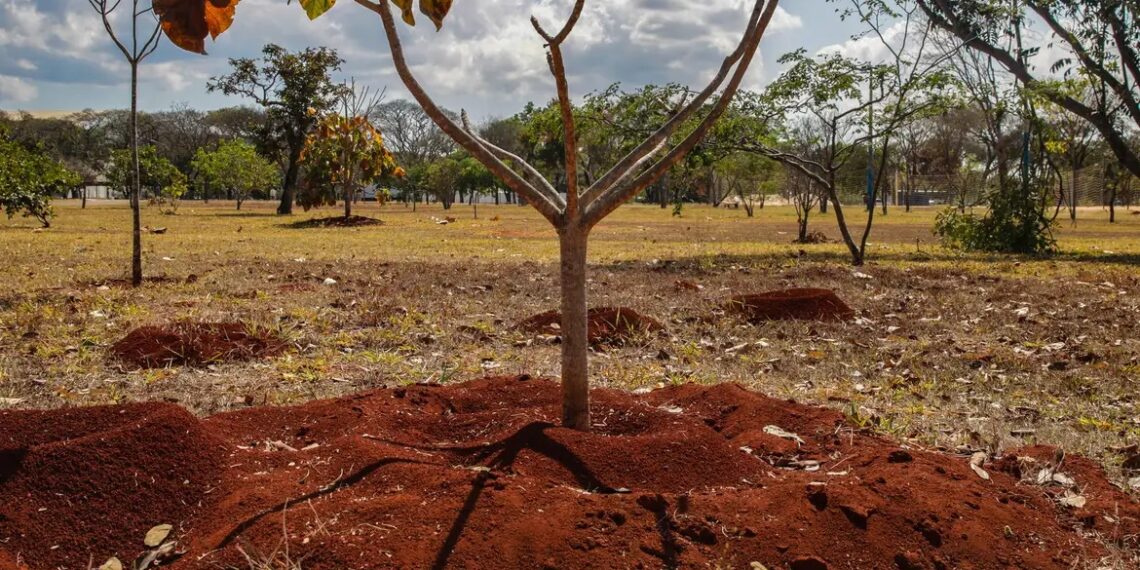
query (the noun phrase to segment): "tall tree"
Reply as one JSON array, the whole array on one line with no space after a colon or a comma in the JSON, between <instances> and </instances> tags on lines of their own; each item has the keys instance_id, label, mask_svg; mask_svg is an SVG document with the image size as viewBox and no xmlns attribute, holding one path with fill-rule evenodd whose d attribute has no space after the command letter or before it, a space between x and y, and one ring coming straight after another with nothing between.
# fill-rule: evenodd
<instances>
[{"instance_id":1,"label":"tall tree","mask_svg":"<svg viewBox=\"0 0 1140 570\"><path fill-rule=\"evenodd\" d=\"M1129 134L1140 127L1140 6L1133 0L1028 0L1013 2L1005 0L916 0L932 24L956 37L967 47L985 55L1010 73L1021 85L1094 126L1122 165L1134 175L1140 176L1140 149L1130 143ZM1087 100L1055 79L1066 73L1079 75L1104 87L1110 96ZM1068 54L1054 61L1048 61L1044 70L1035 69L1029 58L1052 46L1055 41L1067 49ZM1021 31L1030 20L1043 23L1058 39L1041 34L1038 44Z\"/></svg>"},{"instance_id":2,"label":"tall tree","mask_svg":"<svg viewBox=\"0 0 1140 570\"><path fill-rule=\"evenodd\" d=\"M320 116L334 108L345 87L332 81L331 73L339 70L343 62L335 50L330 48L308 48L300 52L292 53L275 44L268 44L263 49L260 61L247 58L231 59L232 72L227 75L212 78L207 85L209 90L248 97L266 111L269 132L279 140L284 151L284 180L278 214L287 215L292 213L300 171L300 160L309 133L316 126Z\"/></svg>"}]
</instances>

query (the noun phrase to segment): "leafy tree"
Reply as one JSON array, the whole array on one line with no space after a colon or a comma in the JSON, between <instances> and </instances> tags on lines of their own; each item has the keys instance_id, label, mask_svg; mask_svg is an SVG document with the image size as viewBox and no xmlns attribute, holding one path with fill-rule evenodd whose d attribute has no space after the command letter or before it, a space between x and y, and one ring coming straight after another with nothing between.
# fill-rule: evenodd
<instances>
[{"instance_id":1,"label":"leafy tree","mask_svg":"<svg viewBox=\"0 0 1140 570\"><path fill-rule=\"evenodd\" d=\"M940 113L945 106L944 90L949 86L949 76L940 68L941 60L931 61L929 50L931 33L928 26L921 26L918 7L907 1L897 2L902 10L895 12L880 0L851 0L848 8L841 12L844 18L855 17L867 27L866 33L874 35L891 56L886 63L862 62L837 53L809 57L803 49L785 55L779 60L791 67L765 89L763 96L750 102L758 115L780 119L785 124L794 117L807 115L817 125L819 136L811 157L780 142L762 138L749 147L802 172L813 179L825 192L834 209L841 236L850 253L853 265L863 265L875 215L875 206L883 191L894 138L907 123ZM860 155L867 156L867 219L860 240L851 233L839 195L838 174ZM884 20L898 19L904 30L900 46L886 38ZM918 28L917 33L909 33L913 26Z\"/></svg>"},{"instance_id":2,"label":"leafy tree","mask_svg":"<svg viewBox=\"0 0 1140 570\"><path fill-rule=\"evenodd\" d=\"M72 189L82 181L81 177L52 158L44 150L37 148L30 149L4 135L0 140L0 205L9 219L18 213L38 220L44 228L50 227L53 212L50 204L52 195Z\"/></svg>"},{"instance_id":3,"label":"leafy tree","mask_svg":"<svg viewBox=\"0 0 1140 570\"><path fill-rule=\"evenodd\" d=\"M308 135L324 115L334 108L344 91L344 87L332 81L331 73L340 69L343 62L335 50L328 48L310 48L293 54L278 45L268 44L262 50L263 56L259 62L248 58L230 59L231 74L212 78L207 86L211 92L220 91L228 95L242 95L252 100L266 112L264 138L278 142L283 152L285 174L278 214L291 215L299 180L301 156L305 148ZM320 2L306 1L301 3L308 6Z\"/></svg>"},{"instance_id":4,"label":"leafy tree","mask_svg":"<svg viewBox=\"0 0 1140 570\"><path fill-rule=\"evenodd\" d=\"M1025 88L1086 121L1096 129L1122 165L1134 175L1140 176L1140 149L1130 143L1130 134L1140 127L1140 7L1132 0L1030 0L1012 3L1002 0L916 0L931 24L957 38L964 46L985 56L1007 71ZM1101 97L1085 98L1054 79L1057 75L1077 75L1091 82ZM1028 59L1059 42L1070 54L1048 63L1048 74L1034 68ZM1026 22L1033 18L1044 23L1056 37L1038 33L1039 43L1033 44L1030 35L1022 33Z\"/></svg>"},{"instance_id":5,"label":"leafy tree","mask_svg":"<svg viewBox=\"0 0 1140 570\"><path fill-rule=\"evenodd\" d=\"M445 210L450 210L454 202L456 192L459 187L463 174L463 168L461 162L451 157L444 157L428 164L425 169L424 182L429 192L438 199Z\"/></svg>"},{"instance_id":6,"label":"leafy tree","mask_svg":"<svg viewBox=\"0 0 1140 570\"><path fill-rule=\"evenodd\" d=\"M498 179L481 163L475 158L468 156L459 161L460 168L459 177L456 185L459 191L467 196L468 203L472 205L474 212L474 217L478 219L477 204L478 197L488 192L494 192L497 198L500 188L500 184Z\"/></svg>"},{"instance_id":7,"label":"leafy tree","mask_svg":"<svg viewBox=\"0 0 1140 570\"><path fill-rule=\"evenodd\" d=\"M778 0L756 0L741 41L716 72L708 85L686 101L662 127L652 133L589 186L579 187L576 127L562 48L582 14L585 0L577 0L565 25L556 33L548 33L535 18L531 21L547 49L549 68L555 80L562 123L566 196L556 191L551 182L522 158L481 138L465 119L460 124L446 114L422 88L409 67L389 3L359 0L357 4L379 15L396 70L408 91L440 129L540 212L558 232L561 251L563 424L579 430L590 430L588 365L586 275L587 243L590 229L620 206L636 197L692 151L726 109L742 82L776 8ZM450 0L420 0L419 7L439 28L451 6ZM311 19L319 16L333 6L330 0L300 0ZM671 135L700 112L704 117L681 142L669 145ZM394 0L408 25L414 23L413 0Z\"/></svg>"},{"instance_id":8,"label":"leafy tree","mask_svg":"<svg viewBox=\"0 0 1140 570\"><path fill-rule=\"evenodd\" d=\"M242 204L258 191L264 191L277 186L280 182L280 173L274 165L257 153L256 148L250 143L239 138L221 142L215 150L198 149L191 166L197 175L199 183L213 189L221 190L236 201L236 210L241 210Z\"/></svg>"},{"instance_id":9,"label":"leafy tree","mask_svg":"<svg viewBox=\"0 0 1140 570\"><path fill-rule=\"evenodd\" d=\"M368 94L366 90L362 97L346 96L342 112L328 114L320 120L315 130L308 138L301 162L305 169L302 189L298 200L306 210L324 205L334 205L339 197L344 201L344 216L346 220L352 217L352 205L359 191L388 177L402 178L406 172L397 165L394 154L386 147L380 131L370 122L368 110L375 105L367 102Z\"/></svg>"},{"instance_id":10,"label":"leafy tree","mask_svg":"<svg viewBox=\"0 0 1140 570\"><path fill-rule=\"evenodd\" d=\"M156 148L151 144L138 149L138 180L142 193L148 194L153 203L161 203L181 196L186 190L186 176L166 158L159 155ZM118 149L112 152L111 164L107 172L108 184L111 190L121 195L125 195L133 192L133 183L136 179L132 174L133 159L134 153L129 149Z\"/></svg>"}]
</instances>

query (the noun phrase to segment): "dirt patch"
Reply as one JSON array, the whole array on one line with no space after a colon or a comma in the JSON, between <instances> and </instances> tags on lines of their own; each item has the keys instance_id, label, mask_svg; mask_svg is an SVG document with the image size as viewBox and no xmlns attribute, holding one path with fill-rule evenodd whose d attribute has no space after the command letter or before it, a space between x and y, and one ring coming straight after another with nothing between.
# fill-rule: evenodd
<instances>
[{"instance_id":1,"label":"dirt patch","mask_svg":"<svg viewBox=\"0 0 1140 570\"><path fill-rule=\"evenodd\" d=\"M167 404L134 404L125 406L39 412L30 411L0 412L0 551L0 568L89 568L90 555L99 556L96 567L113 554L128 562L145 549L142 539L148 529L164 523L180 528L210 502L210 491L219 484L226 445L183 408ZM15 564L18 557L26 566Z\"/></svg>"},{"instance_id":2,"label":"dirt patch","mask_svg":"<svg viewBox=\"0 0 1140 570\"><path fill-rule=\"evenodd\" d=\"M724 308L730 312L742 315L751 322L756 323L767 321L780 320L848 321L854 318L854 311L831 290L806 288L807 289L792 289L755 294L733 296Z\"/></svg>"},{"instance_id":3,"label":"dirt patch","mask_svg":"<svg viewBox=\"0 0 1140 570\"><path fill-rule=\"evenodd\" d=\"M203 366L224 361L245 361L278 355L284 350L286 343L265 331L255 331L241 323L210 323L182 322L167 326L144 326L134 330L111 347L111 353L114 358L131 366L142 368L158 368L172 366Z\"/></svg>"},{"instance_id":4,"label":"dirt patch","mask_svg":"<svg viewBox=\"0 0 1140 570\"><path fill-rule=\"evenodd\" d=\"M622 344L638 336L663 331L665 326L656 319L643 315L632 309L624 307L597 307L588 310L588 339L591 344ZM549 311L534 315L518 323L515 329L536 334L561 335L561 314L557 311Z\"/></svg>"},{"instance_id":5,"label":"dirt patch","mask_svg":"<svg viewBox=\"0 0 1140 570\"><path fill-rule=\"evenodd\" d=\"M79 285L87 287L129 288L134 287L130 278L113 278L111 279L93 280L84 282ZM164 275L160 276L145 277L142 284L153 284L160 285L164 284L191 283L189 279L180 279ZM198 279L195 277L194 282Z\"/></svg>"},{"instance_id":6,"label":"dirt patch","mask_svg":"<svg viewBox=\"0 0 1140 570\"><path fill-rule=\"evenodd\" d=\"M595 431L583 433L556 427L560 389L554 381L519 378L490 378L452 386L421 385L378 391L291 408L255 408L198 421L177 408L161 405L0 414L0 567L20 557L27 569L86 567L88 560L135 557L148 524L169 523L184 555L167 567L178 569L249 567L242 551L257 557L286 550L308 570L382 568L747 568L756 561L769 568L891 569L904 568L1070 568L1073 561L1097 559L1104 551L1079 531L1083 516L1058 505L1046 490L1009 473L1002 462L988 463L989 481L977 476L965 458L911 449L849 429L837 412L763 397L734 385L672 387L641 395L601 389L593 391ZM1069 473L1088 497L1087 515L1116 520L1122 536L1140 530L1140 506L1109 485L1097 467L1083 464Z\"/></svg>"},{"instance_id":7,"label":"dirt patch","mask_svg":"<svg viewBox=\"0 0 1140 570\"><path fill-rule=\"evenodd\" d=\"M347 218L343 216L320 218L300 221L289 224L285 226L294 229L362 227L383 225L383 221L378 219L360 216L352 216Z\"/></svg>"}]
</instances>

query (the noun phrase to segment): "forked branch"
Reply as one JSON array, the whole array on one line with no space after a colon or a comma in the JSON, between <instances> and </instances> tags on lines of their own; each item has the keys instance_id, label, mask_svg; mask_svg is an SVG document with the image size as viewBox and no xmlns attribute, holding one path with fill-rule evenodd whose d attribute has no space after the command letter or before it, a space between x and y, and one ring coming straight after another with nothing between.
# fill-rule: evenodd
<instances>
[{"instance_id":1,"label":"forked branch","mask_svg":"<svg viewBox=\"0 0 1140 570\"><path fill-rule=\"evenodd\" d=\"M762 26L766 27L767 21L761 21L765 14L770 18L776 7L776 0L769 0L767 5L758 1L748 23L744 36L734 52L725 58L717 74L706 88L691 101L677 112L658 130L616 164L590 187L582 198L587 209L605 193L636 172L639 167L665 144L674 133L718 91L732 70L748 52L751 44L753 54L763 34ZM729 100L733 95L726 91Z\"/></svg>"},{"instance_id":2,"label":"forked branch","mask_svg":"<svg viewBox=\"0 0 1140 570\"><path fill-rule=\"evenodd\" d=\"M739 49L727 59L721 73L725 74L735 65L735 70L714 106L695 129L684 140L650 168L639 174L630 171L617 178L612 188L591 189L587 194L587 201L582 222L586 227L591 227L621 205L630 200L663 175L689 153L705 136L714 123L723 115L741 85L762 38L775 12L778 0L758 1ZM715 80L706 90L689 105L696 105L711 96L719 82ZM660 145L660 139L651 136L647 142L655 141L655 146Z\"/></svg>"},{"instance_id":3,"label":"forked branch","mask_svg":"<svg viewBox=\"0 0 1140 570\"><path fill-rule=\"evenodd\" d=\"M511 169L470 134L444 113L418 82L407 63L388 0L373 3L367 0L355 0L360 4L379 14L397 71L406 87L425 112L442 130L488 169L507 184L510 189L527 199L551 224L558 225L563 211L559 204L562 199L555 193L548 192L546 188L532 185Z\"/></svg>"}]
</instances>

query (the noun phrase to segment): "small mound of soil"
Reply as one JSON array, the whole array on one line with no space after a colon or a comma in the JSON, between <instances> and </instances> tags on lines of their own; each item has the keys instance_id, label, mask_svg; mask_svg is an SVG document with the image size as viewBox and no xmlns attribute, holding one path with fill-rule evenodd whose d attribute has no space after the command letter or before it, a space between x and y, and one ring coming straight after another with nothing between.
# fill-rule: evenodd
<instances>
[{"instance_id":1,"label":"small mound of soil","mask_svg":"<svg viewBox=\"0 0 1140 570\"><path fill-rule=\"evenodd\" d=\"M383 225L382 221L378 219L360 216L352 216L347 218L342 215L337 217L321 218L299 221L294 223L288 224L288 227L296 229L324 228L347 227L362 227Z\"/></svg>"},{"instance_id":2,"label":"small mound of soil","mask_svg":"<svg viewBox=\"0 0 1140 570\"><path fill-rule=\"evenodd\" d=\"M816 231L816 232L808 232L802 240L797 237L792 243L807 244L822 244L831 243L831 240L824 233Z\"/></svg>"},{"instance_id":3,"label":"small mound of soil","mask_svg":"<svg viewBox=\"0 0 1140 570\"><path fill-rule=\"evenodd\" d=\"M750 568L755 561L767 567L878 570L958 568L1060 570L1107 554L1084 530L1091 524L1123 537L1140 533L1140 505L1109 484L1100 468L1078 458L1065 458L1065 470L1088 500L1084 508L1061 507L1049 487L1026 482L1026 458L987 462L988 481L971 469L968 458L913 449L852 429L836 411L767 398L736 385L676 386L640 395L601 388L592 392L593 430L588 433L558 427L560 388L556 382L522 377L483 379L451 386L423 385L381 390L289 408L254 408L197 420L174 406L148 404L45 412L0 412L0 568L84 568L114 555L128 562L142 549L141 538L150 525L172 523L182 556L165 567L180 570L251 567L244 555L287 551L308 570L383 568ZM1031 449L1024 454L1052 460L1055 450Z\"/></svg>"},{"instance_id":4,"label":"small mound of soil","mask_svg":"<svg viewBox=\"0 0 1140 570\"><path fill-rule=\"evenodd\" d=\"M118 360L140 368L159 368L173 366L190 366L197 367L225 361L245 361L278 355L285 349L285 342L264 331L254 331L241 323L207 323L183 322L168 326L145 326L135 329L111 347L111 354Z\"/></svg>"},{"instance_id":5,"label":"small mound of soil","mask_svg":"<svg viewBox=\"0 0 1140 570\"><path fill-rule=\"evenodd\" d=\"M591 344L621 344L641 335L663 331L665 326L656 319L643 315L632 309L623 307L599 307L588 310L588 339ZM561 314L557 311L549 311L534 315L518 323L515 329L536 334L561 335Z\"/></svg>"},{"instance_id":6,"label":"small mound of soil","mask_svg":"<svg viewBox=\"0 0 1140 570\"><path fill-rule=\"evenodd\" d=\"M724 308L730 312L740 314L753 323L777 320L848 321L854 318L854 311L831 290L807 288L803 289L792 289L755 294L733 296Z\"/></svg>"},{"instance_id":7,"label":"small mound of soil","mask_svg":"<svg viewBox=\"0 0 1140 570\"><path fill-rule=\"evenodd\" d=\"M226 445L183 408L167 404L134 404L125 406L58 411L12 411L0 413L0 563L1 568L89 568L90 556L96 556L95 566L114 555L129 563L145 548L142 540L148 529L164 523L180 527L209 502L211 489L219 485ZM4 550L22 557L26 566L5 565Z\"/></svg>"}]
</instances>

